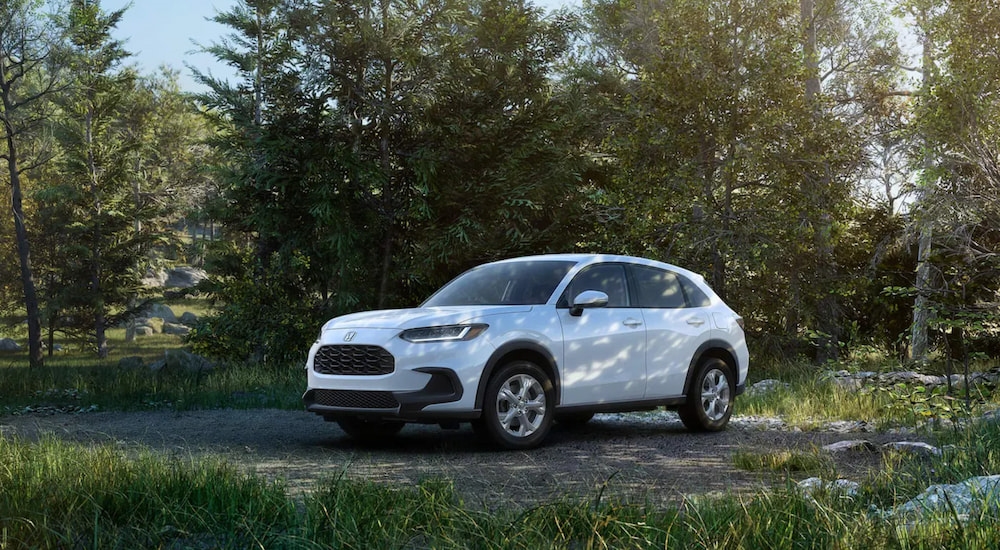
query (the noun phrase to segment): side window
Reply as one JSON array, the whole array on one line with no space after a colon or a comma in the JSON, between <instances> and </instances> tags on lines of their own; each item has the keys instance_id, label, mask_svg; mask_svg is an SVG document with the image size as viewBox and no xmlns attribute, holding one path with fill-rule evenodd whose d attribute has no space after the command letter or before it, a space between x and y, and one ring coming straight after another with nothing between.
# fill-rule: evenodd
<instances>
[{"instance_id":1,"label":"side window","mask_svg":"<svg viewBox=\"0 0 1000 550\"><path fill-rule=\"evenodd\" d=\"M710 304L710 299L701 289L685 277L678 276L686 296L689 307L708 307Z\"/></svg>"},{"instance_id":2,"label":"side window","mask_svg":"<svg viewBox=\"0 0 1000 550\"><path fill-rule=\"evenodd\" d=\"M682 308L686 307L685 297L680 279L676 274L659 269L643 266L632 266L633 272L637 289L639 307L648 308Z\"/></svg>"},{"instance_id":3,"label":"side window","mask_svg":"<svg viewBox=\"0 0 1000 550\"><path fill-rule=\"evenodd\" d=\"M623 265L609 264L599 264L586 268L576 275L568 287L563 297L560 301L560 305L567 307L578 294L587 290L594 290L601 291L607 294L609 298L608 307L629 307L625 271Z\"/></svg>"}]
</instances>

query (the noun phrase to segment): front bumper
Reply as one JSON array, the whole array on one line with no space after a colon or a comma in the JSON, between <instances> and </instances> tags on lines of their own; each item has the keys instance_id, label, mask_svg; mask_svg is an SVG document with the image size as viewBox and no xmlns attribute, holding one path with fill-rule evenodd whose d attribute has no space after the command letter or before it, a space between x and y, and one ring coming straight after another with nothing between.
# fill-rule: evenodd
<instances>
[{"instance_id":1,"label":"front bumper","mask_svg":"<svg viewBox=\"0 0 1000 550\"><path fill-rule=\"evenodd\" d=\"M332 419L341 416L362 416L386 418L408 421L429 421L449 419L473 419L479 417L479 411L425 411L427 406L456 402L462 399L464 392L463 387L455 371L446 368L424 367L413 370L431 376L423 388L415 391L385 391L311 388L306 391L302 398L307 411Z\"/></svg>"}]
</instances>

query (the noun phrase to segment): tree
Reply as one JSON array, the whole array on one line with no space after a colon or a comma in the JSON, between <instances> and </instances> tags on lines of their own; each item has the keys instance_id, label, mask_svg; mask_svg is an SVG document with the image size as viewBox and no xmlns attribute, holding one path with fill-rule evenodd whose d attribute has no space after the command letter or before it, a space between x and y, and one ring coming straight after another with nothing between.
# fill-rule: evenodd
<instances>
[{"instance_id":1,"label":"tree","mask_svg":"<svg viewBox=\"0 0 1000 550\"><path fill-rule=\"evenodd\" d=\"M48 115L46 108L51 97L58 89L58 73L55 66L55 31L43 24L40 16L34 9L34 3L27 0L10 0L0 3L0 99L2 106L0 113L5 148L0 158L6 161L11 193L11 205L28 328L29 362L32 367L42 366L43 360L39 303L33 273L29 235L25 222L22 181L24 174L49 160L50 156L45 151L34 151L32 141L38 138L37 132Z\"/></svg>"},{"instance_id":2,"label":"tree","mask_svg":"<svg viewBox=\"0 0 1000 550\"><path fill-rule=\"evenodd\" d=\"M106 329L120 322L129 312L125 311L129 296L135 292L144 271L136 264L148 248L148 234L136 233L134 222L148 216L136 202L133 191L132 159L138 145L137 132L123 124L126 110L136 85L136 72L120 67L129 55L120 42L112 39L111 32L124 15L124 9L105 14L98 0L74 0L70 6L68 23L71 45L70 60L73 76L71 91L61 102L62 117L58 135L63 149L65 186L67 193L61 198L72 203L72 214L68 221L72 248L65 268L86 274L87 287L85 292L77 292L80 311L86 311L85 321L91 328L98 357L108 356Z\"/></svg>"},{"instance_id":3,"label":"tree","mask_svg":"<svg viewBox=\"0 0 1000 550\"><path fill-rule=\"evenodd\" d=\"M779 328L796 278L788 264L803 261L795 243L806 241L796 234L801 224L789 221L813 215L806 197L797 190L807 158L814 120L805 105L801 81L803 63L797 12L785 1L637 2L634 6L613 2L595 4L595 31L603 56L596 61L606 70L619 73L606 149L621 171L613 188L632 237L626 251L666 257L707 272L714 288L743 311L755 311L754 325ZM831 149L831 158L836 159L839 149ZM595 83L606 87L606 77Z\"/></svg>"},{"instance_id":4,"label":"tree","mask_svg":"<svg viewBox=\"0 0 1000 550\"><path fill-rule=\"evenodd\" d=\"M518 1L432 1L417 3L388 0L373 2L324 1L310 5L276 2L246 2L220 17L235 33L211 50L240 69L242 84L235 86L202 76L212 91L200 99L217 126L227 161L224 191L230 240L218 245L211 267L227 307L212 326L215 341L222 332L233 335L231 349L246 355L246 342L267 342L249 355L281 359L291 331L312 331L311 320L352 309L412 303L448 276L483 258L571 245L571 232L560 235L551 228L572 217L582 158L572 145L571 104L553 95L550 76L569 44L570 28L565 19L543 23L542 12ZM258 323L258 311L284 309L266 317L274 323ZM495 197L509 194L510 200L498 205Z\"/></svg>"},{"instance_id":5,"label":"tree","mask_svg":"<svg viewBox=\"0 0 1000 550\"><path fill-rule=\"evenodd\" d=\"M924 39L924 82L919 99L916 124L923 145L921 193L916 216L921 225L913 335L913 356L916 361L927 356L922 332L936 326L957 337L958 347L963 349L966 329L981 333L1000 316L997 304L998 250L1000 243L996 233L999 220L996 200L1000 192L1000 149L997 145L1000 135L999 73L994 59L1000 54L1000 4L952 0L948 2L913 2L909 4Z\"/></svg>"}]
</instances>

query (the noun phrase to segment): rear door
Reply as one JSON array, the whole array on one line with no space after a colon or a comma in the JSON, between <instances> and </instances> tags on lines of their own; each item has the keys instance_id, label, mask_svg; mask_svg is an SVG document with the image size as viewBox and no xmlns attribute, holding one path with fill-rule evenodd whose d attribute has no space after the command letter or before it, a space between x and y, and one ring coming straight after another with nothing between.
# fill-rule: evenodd
<instances>
[{"instance_id":1,"label":"rear door","mask_svg":"<svg viewBox=\"0 0 1000 550\"><path fill-rule=\"evenodd\" d=\"M684 384L692 357L702 343L710 339L712 331L707 297L681 275L651 266L633 265L630 268L636 296L646 327L646 389L644 397L649 399L681 396L684 391Z\"/></svg>"}]
</instances>

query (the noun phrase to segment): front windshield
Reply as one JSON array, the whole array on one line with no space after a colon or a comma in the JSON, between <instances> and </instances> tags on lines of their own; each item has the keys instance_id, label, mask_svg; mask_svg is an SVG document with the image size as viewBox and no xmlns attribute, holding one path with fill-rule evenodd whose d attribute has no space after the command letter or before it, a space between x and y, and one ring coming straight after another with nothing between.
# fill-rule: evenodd
<instances>
[{"instance_id":1,"label":"front windshield","mask_svg":"<svg viewBox=\"0 0 1000 550\"><path fill-rule=\"evenodd\" d=\"M468 271L454 279L439 290L424 303L421 307L434 307L468 305L533 305L546 303L556 288L576 262L557 260L508 262L484 265Z\"/></svg>"}]
</instances>

